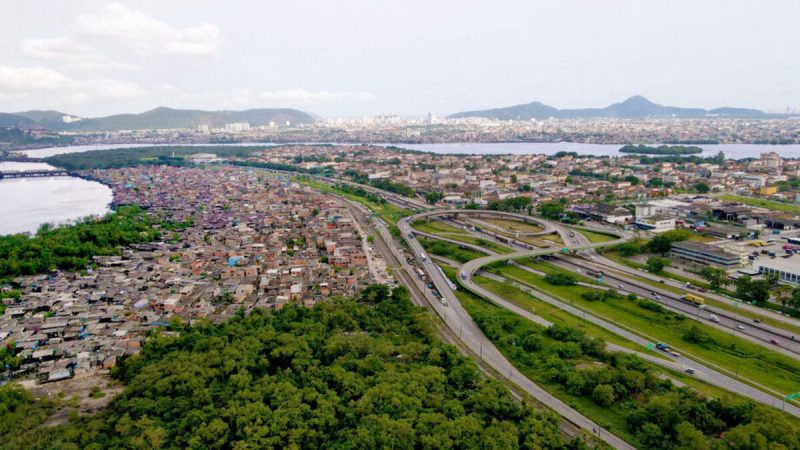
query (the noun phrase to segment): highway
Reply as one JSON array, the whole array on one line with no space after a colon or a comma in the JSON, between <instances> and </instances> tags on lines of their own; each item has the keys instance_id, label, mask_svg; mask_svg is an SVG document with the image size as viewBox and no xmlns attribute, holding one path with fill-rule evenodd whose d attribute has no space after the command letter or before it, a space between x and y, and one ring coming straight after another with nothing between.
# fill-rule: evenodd
<instances>
[{"instance_id":1,"label":"highway","mask_svg":"<svg viewBox=\"0 0 800 450\"><path fill-rule=\"evenodd\" d=\"M763 323L757 323L750 318L730 311L709 305L699 308L694 304L681 300L681 296L661 287L655 286L633 279L632 277L643 277L650 274L620 265L598 254L592 250L578 251L578 258L557 255L553 252L557 264L574 272L587 273L587 269L594 273L602 272L607 285L656 301L673 311L691 318L701 320L707 325L744 339L800 361L800 337L784 329ZM570 237L570 230L555 223L554 227L571 248L588 245L588 240L579 233L573 233ZM656 276L649 276L648 279L705 297L714 298L709 292L699 293L687 289L685 285ZM529 244L505 237L503 244L520 252L530 248ZM496 234L482 230L470 232L473 236L491 240ZM791 323L792 319L772 313L776 316L783 318L785 323ZM770 312L759 308L756 312L763 315ZM480 246L470 245L470 249L480 251ZM712 315L718 318L719 322L710 320ZM459 241L447 239L455 244ZM436 235L425 234L431 238ZM737 301L737 305L746 305ZM605 245L613 245L612 241Z\"/></svg>"},{"instance_id":2,"label":"highway","mask_svg":"<svg viewBox=\"0 0 800 450\"><path fill-rule=\"evenodd\" d=\"M556 257L553 263L559 266L575 272L588 273L598 273L602 271L605 285L626 292L633 293L661 304L670 310L701 321L707 325L753 342L790 357L800 360L800 342L793 340L791 334L783 330L761 323L756 323L751 319L731 313L725 310L708 305L700 307L692 303L681 300L681 296L667 290L655 287L609 269L605 266L592 262L571 258L562 258ZM717 317L718 321L711 321L712 316ZM683 287L688 292L693 292ZM772 340L779 344L773 344Z\"/></svg>"},{"instance_id":3,"label":"highway","mask_svg":"<svg viewBox=\"0 0 800 450\"><path fill-rule=\"evenodd\" d=\"M631 445L581 414L530 380L510 363L481 331L463 307L434 263L417 240L410 237L412 230L410 223L425 216L426 212L421 214L399 220L397 225L410 248L423 266L445 301L431 305L434 309L452 331L456 333L465 345L498 372L508 375L506 377L527 393L571 422L590 432L594 432L609 445L619 449L633 449Z\"/></svg>"},{"instance_id":4,"label":"highway","mask_svg":"<svg viewBox=\"0 0 800 450\"><path fill-rule=\"evenodd\" d=\"M401 219L398 223L402 236L442 297L441 301L433 300L429 290L415 275L403 254L394 247L394 242L385 226L377 218L373 227L381 233L381 251L395 256L393 264L399 264L404 273L400 280L405 284L414 286L412 294L418 304L427 303L440 317L454 335L483 361L529 394L573 423L586 430L597 432L601 438L616 448L634 448L579 413L528 379L509 362L480 330L463 308L449 285L448 281L412 234L410 223L418 219L439 216L453 218L465 215L491 215L499 212L480 210L427 210L413 216ZM800 409L762 391L688 358L665 353L666 359L610 344L609 349L635 353L647 360L673 370L682 370L688 367L695 369L695 377L709 383L743 395L800 417ZM529 244L509 239L503 243L518 251L509 254L499 255L475 245L444 238L453 244L490 254L464 264L458 272L467 274L466 278L458 277L459 284L473 292L544 326L550 326L547 321L504 300L483 289L472 281L472 276L480 267L498 261L535 256L554 255L561 250L560 246L538 250ZM593 249L623 242L631 237L626 234L615 240L590 244L582 234L568 231L564 226L528 216L519 215L527 222L533 222L545 228L540 234L559 233L570 252L589 256L595 260ZM641 345L645 345L652 340L618 326L519 283L510 281L518 287L527 290L533 295ZM641 296L648 296L650 287L638 286L623 276L612 275L604 270L605 277L610 281L614 280L628 292L641 292ZM386 195L383 191L375 190L390 201L419 210L421 205L405 201L395 202L394 194ZM439 236L414 230L414 234L436 239L444 239ZM507 218L520 220L511 213L502 213ZM670 301L690 306L678 300L665 296ZM582 264L573 261L566 264Z\"/></svg>"},{"instance_id":5,"label":"highway","mask_svg":"<svg viewBox=\"0 0 800 450\"><path fill-rule=\"evenodd\" d=\"M651 357L645 358L653 362L673 369L680 370L690 367L694 369L697 378L730 391L739 393L754 400L783 410L800 418L800 408L784 402L782 398L771 395L722 373L715 369L684 356L676 357L666 352L665 356L674 360L672 364L666 364ZM497 261L510 260L533 256L541 256L557 254L560 250L556 248L532 250L523 249L509 254L493 254L467 262L460 267L458 281L464 288L505 308L543 325L543 319L495 295L475 283L472 277L479 268ZM566 304L528 286L521 286L536 297L562 309L590 321L634 342L644 345L655 340L600 319L585 311ZM625 239L624 237L617 240L599 243L587 243L585 237L577 233L570 233L566 228L559 230L570 251L580 251L617 243ZM416 220L417 216L405 219L406 223ZM424 215L429 217L436 214L429 212Z\"/></svg>"}]
</instances>

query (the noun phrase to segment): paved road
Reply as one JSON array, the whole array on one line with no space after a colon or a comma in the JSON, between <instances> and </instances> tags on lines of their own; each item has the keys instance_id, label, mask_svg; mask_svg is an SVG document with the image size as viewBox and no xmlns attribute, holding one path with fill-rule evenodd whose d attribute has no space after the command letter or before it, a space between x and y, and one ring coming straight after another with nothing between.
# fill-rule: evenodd
<instances>
[{"instance_id":1,"label":"paved road","mask_svg":"<svg viewBox=\"0 0 800 450\"><path fill-rule=\"evenodd\" d=\"M579 272L587 267L592 267L595 272L602 270L605 278L614 287L625 286L625 290L658 302L676 312L695 319L704 319L703 323L727 333L734 335L781 354L800 360L800 335L796 336L791 331L763 323L756 323L748 317L726 310L705 304L702 310L691 304L682 301L679 295L667 290L631 279L630 276L642 277L687 291L686 286L676 281L663 278L627 267L599 255L592 249L576 252L584 260L568 258L561 259L565 267ZM740 306L752 308L759 314L771 317L780 317L784 323L800 326L800 322L795 319L773 313L769 311L706 292L698 295L716 299ZM581 233L576 233L560 224L552 224L569 246L585 246L589 241ZM512 240L503 244L520 251L530 248L527 244ZM474 236L487 239L492 236L480 231L471 231ZM719 322L710 321L711 315L717 316ZM613 269L624 274L614 274L608 270ZM480 250L479 246L471 245L471 249Z\"/></svg>"},{"instance_id":2,"label":"paved road","mask_svg":"<svg viewBox=\"0 0 800 450\"><path fill-rule=\"evenodd\" d=\"M463 343L497 371L507 375L509 379L526 392L571 422L590 432L597 430L599 437L615 448L622 449L634 449L631 445L598 425L531 381L508 361L482 332L464 309L444 278L429 257L420 257L426 253L417 240L409 237L411 230L410 223L419 216L398 220L398 227L409 246L414 253L449 306L445 306L441 303L432 305L450 329L459 336Z\"/></svg>"},{"instance_id":3,"label":"paved road","mask_svg":"<svg viewBox=\"0 0 800 450\"><path fill-rule=\"evenodd\" d=\"M464 264L459 271L458 282L468 290L539 323L542 319L495 295L479 286L472 280L472 276L479 268L494 262L533 256L540 256L558 253L559 249L551 249L529 250L523 249L512 253L500 255L490 255L470 261ZM800 409L791 404L785 404L782 399L768 394L693 360L683 357L684 366L694 368L698 378L710 383L741 394L759 402L783 409L800 418ZM563 239L571 251L580 251L614 244L625 239L599 243L588 243L586 237L577 233L571 233L566 228L556 226ZM642 345L646 345L647 339L593 316L594 320L602 321L597 323L605 328L610 325L607 329ZM581 311L576 311L580 317L586 316L588 321L588 313ZM540 298L545 295L538 291L536 297ZM432 212L425 215L429 216L436 213ZM550 300L558 301L548 296Z\"/></svg>"}]
</instances>

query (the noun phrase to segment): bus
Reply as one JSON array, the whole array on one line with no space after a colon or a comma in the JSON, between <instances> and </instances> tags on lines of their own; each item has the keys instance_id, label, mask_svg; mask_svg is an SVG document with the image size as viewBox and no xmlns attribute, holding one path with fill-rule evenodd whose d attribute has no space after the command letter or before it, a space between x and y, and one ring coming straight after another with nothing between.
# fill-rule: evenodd
<instances>
[{"instance_id":1,"label":"bus","mask_svg":"<svg viewBox=\"0 0 800 450\"><path fill-rule=\"evenodd\" d=\"M699 306L704 304L705 302L703 298L692 294L688 294L681 295L681 299L687 302L689 302L695 304Z\"/></svg>"}]
</instances>

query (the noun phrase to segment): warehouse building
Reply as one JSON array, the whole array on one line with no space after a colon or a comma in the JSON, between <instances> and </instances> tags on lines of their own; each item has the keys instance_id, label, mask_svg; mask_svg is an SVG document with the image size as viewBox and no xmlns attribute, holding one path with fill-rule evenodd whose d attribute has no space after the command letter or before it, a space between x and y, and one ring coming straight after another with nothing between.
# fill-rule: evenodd
<instances>
[{"instance_id":1,"label":"warehouse building","mask_svg":"<svg viewBox=\"0 0 800 450\"><path fill-rule=\"evenodd\" d=\"M725 251L717 247L697 242L688 241L674 242L671 248L671 253L673 257L706 265L712 265L725 268L730 268L737 267L741 264L742 260L741 256L730 252Z\"/></svg>"},{"instance_id":2,"label":"warehouse building","mask_svg":"<svg viewBox=\"0 0 800 450\"><path fill-rule=\"evenodd\" d=\"M775 258L758 260L754 263L754 267L758 269L759 273L764 274L777 274L782 282L793 284L800 285L800 258L795 256L788 258Z\"/></svg>"}]
</instances>

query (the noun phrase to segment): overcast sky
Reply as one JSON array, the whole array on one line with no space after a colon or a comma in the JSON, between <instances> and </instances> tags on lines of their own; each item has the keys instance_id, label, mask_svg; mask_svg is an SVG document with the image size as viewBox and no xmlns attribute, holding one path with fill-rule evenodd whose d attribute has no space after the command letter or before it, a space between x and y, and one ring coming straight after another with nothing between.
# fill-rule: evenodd
<instances>
[{"instance_id":1,"label":"overcast sky","mask_svg":"<svg viewBox=\"0 0 800 450\"><path fill-rule=\"evenodd\" d=\"M442 115L458 111L540 101L560 108L604 106L639 93L658 103L696 107L738 106L772 110L800 106L800 0L688 0L482 1L460 0L370 0L238 1L180 0L104 1L82 0L59 1L27 0L4 2L0 28L0 111L51 109L84 116L143 111L158 106L211 109L241 109L255 107L294 107L326 116L348 117L386 113L420 117L429 111Z\"/></svg>"}]
</instances>

